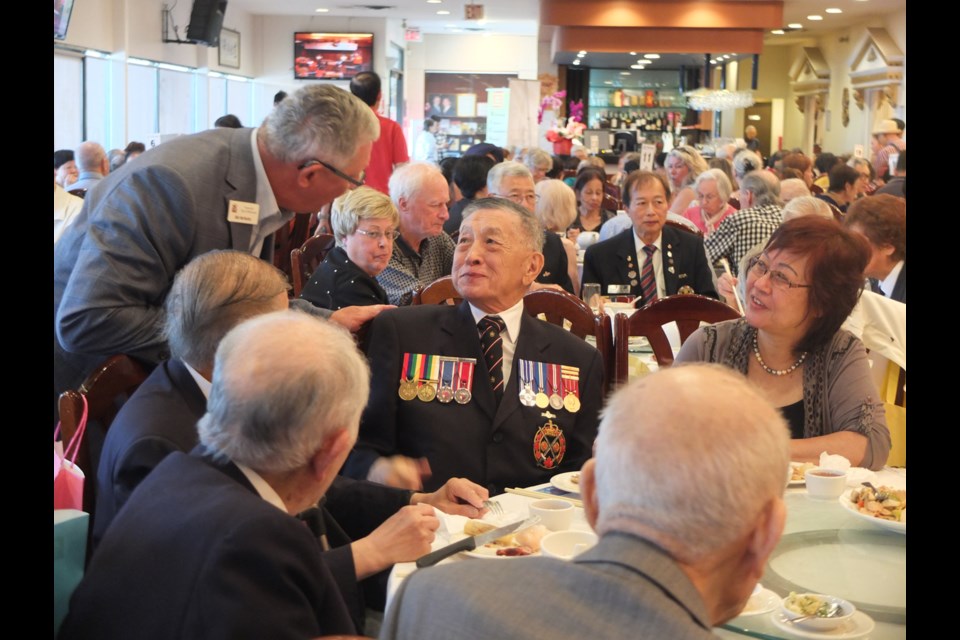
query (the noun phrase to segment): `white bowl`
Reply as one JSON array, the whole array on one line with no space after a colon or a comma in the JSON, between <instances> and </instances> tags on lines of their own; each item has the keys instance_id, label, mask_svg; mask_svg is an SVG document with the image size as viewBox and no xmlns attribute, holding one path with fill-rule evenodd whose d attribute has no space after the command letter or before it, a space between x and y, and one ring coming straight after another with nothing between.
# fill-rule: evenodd
<instances>
[{"instance_id":1,"label":"white bowl","mask_svg":"<svg viewBox=\"0 0 960 640\"><path fill-rule=\"evenodd\" d=\"M582 530L568 530L552 532L543 537L541 541L541 555L566 560L573 558L597 543L598 537L594 532Z\"/></svg>"},{"instance_id":2,"label":"white bowl","mask_svg":"<svg viewBox=\"0 0 960 640\"><path fill-rule=\"evenodd\" d=\"M821 617L812 617L796 622L796 627L817 631L828 631L836 628L852 618L857 609L852 603L837 597L829 595L812 593L799 593L787 597L782 600L780 609L785 618L792 621L805 615L788 608L787 603L793 598L808 596L817 598L829 604L836 603L840 604L840 610L835 616L827 618Z\"/></svg>"},{"instance_id":3,"label":"white bowl","mask_svg":"<svg viewBox=\"0 0 960 640\"><path fill-rule=\"evenodd\" d=\"M805 472L805 482L809 497L820 500L834 501L846 490L847 472L843 470L816 467Z\"/></svg>"}]
</instances>

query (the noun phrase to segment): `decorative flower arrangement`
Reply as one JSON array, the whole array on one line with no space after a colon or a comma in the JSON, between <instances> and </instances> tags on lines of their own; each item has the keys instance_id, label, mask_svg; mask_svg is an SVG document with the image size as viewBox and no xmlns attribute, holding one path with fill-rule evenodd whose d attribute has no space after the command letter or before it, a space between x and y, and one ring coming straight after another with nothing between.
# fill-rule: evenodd
<instances>
[{"instance_id":1,"label":"decorative flower arrangement","mask_svg":"<svg viewBox=\"0 0 960 640\"><path fill-rule=\"evenodd\" d=\"M574 119L574 115L568 118L559 120L546 134L546 139L551 142L557 142L565 139L568 140L580 139L586 128L585 124Z\"/></svg>"}]
</instances>

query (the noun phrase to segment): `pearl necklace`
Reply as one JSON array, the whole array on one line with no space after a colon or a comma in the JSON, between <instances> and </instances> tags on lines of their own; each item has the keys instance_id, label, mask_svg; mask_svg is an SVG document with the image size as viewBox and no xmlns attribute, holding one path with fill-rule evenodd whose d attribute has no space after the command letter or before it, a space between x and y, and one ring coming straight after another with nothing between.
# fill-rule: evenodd
<instances>
[{"instance_id":1,"label":"pearl necklace","mask_svg":"<svg viewBox=\"0 0 960 640\"><path fill-rule=\"evenodd\" d=\"M784 376L790 374L800 366L804 361L807 355L807 352L803 352L797 361L788 368L783 370L774 369L766 365L761 356L756 333L753 338L753 349L756 359L763 370L771 375L778 376Z\"/></svg>"}]
</instances>

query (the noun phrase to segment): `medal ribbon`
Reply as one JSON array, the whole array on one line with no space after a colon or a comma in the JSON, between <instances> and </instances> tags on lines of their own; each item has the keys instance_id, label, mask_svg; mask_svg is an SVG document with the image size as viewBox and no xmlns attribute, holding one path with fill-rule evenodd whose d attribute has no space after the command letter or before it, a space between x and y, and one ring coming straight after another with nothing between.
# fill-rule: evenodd
<instances>
[{"instance_id":1,"label":"medal ribbon","mask_svg":"<svg viewBox=\"0 0 960 640\"><path fill-rule=\"evenodd\" d=\"M564 396L571 393L579 399L579 369L576 367L561 366L561 375L563 380Z\"/></svg>"},{"instance_id":2,"label":"medal ribbon","mask_svg":"<svg viewBox=\"0 0 960 640\"><path fill-rule=\"evenodd\" d=\"M535 379L535 386L534 391L537 393L546 393L546 363L541 362L537 362L534 373Z\"/></svg>"},{"instance_id":3,"label":"medal ribbon","mask_svg":"<svg viewBox=\"0 0 960 640\"><path fill-rule=\"evenodd\" d=\"M413 373L411 369L412 354L408 352L404 354L403 363L401 375L401 379L408 380L412 379Z\"/></svg>"},{"instance_id":4,"label":"medal ribbon","mask_svg":"<svg viewBox=\"0 0 960 640\"><path fill-rule=\"evenodd\" d=\"M457 382L457 388L465 388L469 390L472 389L472 381L474 370L474 360L460 360L458 369Z\"/></svg>"},{"instance_id":5,"label":"medal ribbon","mask_svg":"<svg viewBox=\"0 0 960 640\"><path fill-rule=\"evenodd\" d=\"M451 359L440 357L440 367L441 387L449 388L453 389L453 376L456 365L456 361Z\"/></svg>"},{"instance_id":6,"label":"medal ribbon","mask_svg":"<svg viewBox=\"0 0 960 640\"><path fill-rule=\"evenodd\" d=\"M439 365L439 356L433 355L424 356L425 361L424 366L424 380L430 382L439 382L439 377L438 373Z\"/></svg>"},{"instance_id":7,"label":"medal ribbon","mask_svg":"<svg viewBox=\"0 0 960 640\"><path fill-rule=\"evenodd\" d=\"M558 378L560 371L560 365L554 364L549 364L550 380L550 395L559 394L560 390L559 378Z\"/></svg>"}]
</instances>

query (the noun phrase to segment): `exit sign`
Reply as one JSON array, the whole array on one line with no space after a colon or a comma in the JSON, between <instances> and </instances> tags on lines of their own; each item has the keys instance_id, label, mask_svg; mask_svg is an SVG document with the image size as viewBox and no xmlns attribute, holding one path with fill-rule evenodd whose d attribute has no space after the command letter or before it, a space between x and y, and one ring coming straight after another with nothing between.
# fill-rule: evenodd
<instances>
[{"instance_id":1,"label":"exit sign","mask_svg":"<svg viewBox=\"0 0 960 640\"><path fill-rule=\"evenodd\" d=\"M405 29L405 41L412 42L422 42L422 34L419 27L410 27Z\"/></svg>"},{"instance_id":2,"label":"exit sign","mask_svg":"<svg viewBox=\"0 0 960 640\"><path fill-rule=\"evenodd\" d=\"M465 4L465 20L480 20L484 19L484 5L480 4Z\"/></svg>"}]
</instances>

